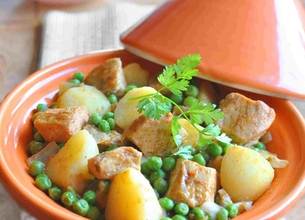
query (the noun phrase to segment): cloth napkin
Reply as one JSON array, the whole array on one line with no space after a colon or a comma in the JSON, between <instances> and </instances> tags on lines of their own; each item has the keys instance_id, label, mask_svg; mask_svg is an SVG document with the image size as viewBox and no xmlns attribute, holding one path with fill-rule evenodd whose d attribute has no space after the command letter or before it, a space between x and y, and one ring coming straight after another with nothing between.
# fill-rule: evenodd
<instances>
[{"instance_id":1,"label":"cloth napkin","mask_svg":"<svg viewBox=\"0 0 305 220\"><path fill-rule=\"evenodd\" d=\"M57 11L48 13L45 18L45 23L43 31L43 41L41 49L40 67L47 65L66 58L87 53L95 50L119 48L122 47L119 41L119 35L125 30L150 13L155 7L155 5L142 5L125 2L119 2L121 3L108 4L99 10L95 11L78 13L65 13Z\"/></svg>"},{"instance_id":2,"label":"cloth napkin","mask_svg":"<svg viewBox=\"0 0 305 220\"><path fill-rule=\"evenodd\" d=\"M94 11L86 12L70 13L58 11L52 11L46 14L43 25L42 36L42 42L40 55L39 68L63 59L97 50L115 48L120 48L119 34L150 13L155 7L155 5L142 5L125 2L109 3ZM0 220L36 220L20 207L16 203L8 194L0 183Z\"/></svg>"}]
</instances>

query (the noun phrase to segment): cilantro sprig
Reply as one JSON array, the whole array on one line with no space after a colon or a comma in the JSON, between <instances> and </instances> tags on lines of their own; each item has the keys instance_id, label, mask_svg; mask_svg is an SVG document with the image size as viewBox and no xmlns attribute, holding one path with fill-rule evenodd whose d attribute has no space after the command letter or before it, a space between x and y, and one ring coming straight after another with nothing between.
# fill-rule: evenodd
<instances>
[{"instance_id":1,"label":"cilantro sprig","mask_svg":"<svg viewBox=\"0 0 305 220\"><path fill-rule=\"evenodd\" d=\"M201 134L201 139L208 141L216 139L218 136L220 140L228 141L221 133L220 129L212 124L223 118L223 113L214 104L199 102L194 103L185 111L175 102L161 93L163 90L168 90L175 95L180 95L189 88L191 79L199 73L197 68L201 61L201 56L198 54L191 54L180 59L174 64L166 66L158 77L157 79L162 86L163 87L156 92L139 98L140 99L137 107L139 112L144 114L146 117L157 120L169 113L174 105L180 112L179 116L174 116L171 123L171 130L174 141L178 148L174 155L179 155L183 157L190 157L191 152L190 147L182 146L182 138L180 134L181 125L178 123L179 118L184 118L192 124ZM201 124L203 123L208 126L202 130L198 124Z\"/></svg>"}]
</instances>

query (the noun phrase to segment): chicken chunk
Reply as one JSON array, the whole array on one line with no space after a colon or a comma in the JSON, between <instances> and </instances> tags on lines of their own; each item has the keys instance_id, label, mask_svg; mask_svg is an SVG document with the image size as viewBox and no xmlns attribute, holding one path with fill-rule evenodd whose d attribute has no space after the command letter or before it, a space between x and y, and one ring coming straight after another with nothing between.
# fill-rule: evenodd
<instances>
[{"instance_id":1,"label":"chicken chunk","mask_svg":"<svg viewBox=\"0 0 305 220\"><path fill-rule=\"evenodd\" d=\"M59 108L49 109L44 112L37 112L33 118L34 126L47 142L53 142L51 141L60 142L66 142L73 134L77 133L88 120L89 119L89 115L87 110L81 107L71 107L69 108Z\"/></svg>"},{"instance_id":2,"label":"chicken chunk","mask_svg":"<svg viewBox=\"0 0 305 220\"><path fill-rule=\"evenodd\" d=\"M140 170L141 161L142 153L138 151L132 147L120 147L111 151L107 151L100 154L88 160L88 164L89 172L93 175L98 179L111 179L117 174L122 172L128 168L134 168Z\"/></svg>"},{"instance_id":3,"label":"chicken chunk","mask_svg":"<svg viewBox=\"0 0 305 220\"><path fill-rule=\"evenodd\" d=\"M120 58L113 58L106 60L103 64L98 66L92 70L86 78L85 83L94 86L101 91L106 94L112 93L116 93L117 95L121 95L123 94L126 87L126 82L122 66L122 63Z\"/></svg>"},{"instance_id":4,"label":"chicken chunk","mask_svg":"<svg viewBox=\"0 0 305 220\"><path fill-rule=\"evenodd\" d=\"M188 160L178 159L177 163L175 168L171 174L169 188L167 192L167 196L173 199L178 202L182 202L187 203L190 207L194 207L201 206L205 202L213 202L216 191L216 184L217 180L216 173L217 173L215 169L199 165L198 163Z\"/></svg>"},{"instance_id":5,"label":"chicken chunk","mask_svg":"<svg viewBox=\"0 0 305 220\"><path fill-rule=\"evenodd\" d=\"M85 129L93 136L99 146L103 148L107 147L111 145L117 145L119 146L123 144L123 139L122 135L118 132L114 130L110 130L112 131L106 133L101 131L93 125L88 124L84 126L84 130Z\"/></svg>"},{"instance_id":6,"label":"chicken chunk","mask_svg":"<svg viewBox=\"0 0 305 220\"><path fill-rule=\"evenodd\" d=\"M141 116L133 122L131 126L125 131L124 136L125 138L133 143L142 151L145 156L154 156L152 155L164 156L170 153L175 147L171 132L171 125L172 115L171 113L165 116L158 120L149 119L144 116Z\"/></svg>"},{"instance_id":7,"label":"chicken chunk","mask_svg":"<svg viewBox=\"0 0 305 220\"><path fill-rule=\"evenodd\" d=\"M233 138L234 142L238 144L245 144L249 142L255 141L264 135L267 130L271 125L275 118L275 111L265 103L261 101L255 101L242 95L238 93L229 93L220 103L220 107L224 114L224 118L220 125L223 131Z\"/></svg>"}]
</instances>

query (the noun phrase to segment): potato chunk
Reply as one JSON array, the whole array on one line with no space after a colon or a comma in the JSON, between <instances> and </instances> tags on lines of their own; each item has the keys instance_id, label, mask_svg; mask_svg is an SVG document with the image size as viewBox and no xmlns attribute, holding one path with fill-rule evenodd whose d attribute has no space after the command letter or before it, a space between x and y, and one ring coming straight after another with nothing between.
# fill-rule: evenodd
<instances>
[{"instance_id":1,"label":"potato chunk","mask_svg":"<svg viewBox=\"0 0 305 220\"><path fill-rule=\"evenodd\" d=\"M86 108L89 113L91 114L95 112L99 112L102 115L107 112L110 108L110 104L106 96L101 92L94 87L85 85L83 85L79 87L74 87L67 90L61 95L59 97L56 104L59 108L76 107L82 107Z\"/></svg>"},{"instance_id":2,"label":"potato chunk","mask_svg":"<svg viewBox=\"0 0 305 220\"><path fill-rule=\"evenodd\" d=\"M149 77L149 72L141 67L138 63L131 63L127 65L126 65L123 70L124 70L124 73L127 84L134 84L138 86L144 86L148 85Z\"/></svg>"},{"instance_id":3,"label":"potato chunk","mask_svg":"<svg viewBox=\"0 0 305 220\"><path fill-rule=\"evenodd\" d=\"M249 200L254 201L266 191L269 187L274 177L274 171L269 162L265 159L257 152L249 148L239 146L235 146L229 148L227 152L224 156L222 161L220 174L221 182L222 186L230 196L234 202Z\"/></svg>"},{"instance_id":4,"label":"potato chunk","mask_svg":"<svg viewBox=\"0 0 305 220\"><path fill-rule=\"evenodd\" d=\"M140 87L142 88L137 88L133 89L127 93L125 95L123 98L121 98L116 107L114 114L115 121L118 126L123 129L127 128L132 124L134 120L138 118L141 114L138 112L137 107L139 100L138 98L147 95L152 94L156 92L156 90L150 87Z\"/></svg>"},{"instance_id":5,"label":"potato chunk","mask_svg":"<svg viewBox=\"0 0 305 220\"><path fill-rule=\"evenodd\" d=\"M128 168L132 168L140 170L141 161L142 153L132 147L119 147L119 148L109 151L104 152L90 159L88 163L88 166L90 173L99 179L112 179L114 176Z\"/></svg>"},{"instance_id":6,"label":"potato chunk","mask_svg":"<svg viewBox=\"0 0 305 220\"><path fill-rule=\"evenodd\" d=\"M190 122L185 119L179 119L178 121L181 127L180 132L181 138L182 136L182 141L183 145L190 145L195 147L197 145L199 137L199 132Z\"/></svg>"},{"instance_id":7,"label":"potato chunk","mask_svg":"<svg viewBox=\"0 0 305 220\"><path fill-rule=\"evenodd\" d=\"M169 188L167 192L167 196L173 199L178 202L182 202L187 203L190 207L194 207L201 206L205 202L213 202L216 191L216 174L217 176L216 169L202 166L195 162L188 160L178 159L177 163L175 168L171 174L170 180L170 184Z\"/></svg>"},{"instance_id":8,"label":"potato chunk","mask_svg":"<svg viewBox=\"0 0 305 220\"><path fill-rule=\"evenodd\" d=\"M106 219L109 220L160 220L163 215L163 212L154 191L149 182L141 173L142 172L132 168L130 168L115 176L110 186L110 190L109 190L106 208Z\"/></svg>"},{"instance_id":9,"label":"potato chunk","mask_svg":"<svg viewBox=\"0 0 305 220\"><path fill-rule=\"evenodd\" d=\"M123 94L126 87L126 83L125 78L123 71L121 59L119 58L113 58L106 60L105 63L104 63L100 65L95 68L90 72L85 80L86 83L94 86L101 91L106 94L111 93L116 93L117 95L121 95Z\"/></svg>"},{"instance_id":10,"label":"potato chunk","mask_svg":"<svg viewBox=\"0 0 305 220\"><path fill-rule=\"evenodd\" d=\"M89 117L88 113L85 108L79 107L72 107L70 108L65 108L49 109L44 112L38 112L33 116L34 122L34 126L47 142L53 142L51 141L60 142L66 142L70 137L81 129L84 124L88 121Z\"/></svg>"},{"instance_id":11,"label":"potato chunk","mask_svg":"<svg viewBox=\"0 0 305 220\"><path fill-rule=\"evenodd\" d=\"M88 181L93 178L88 171L88 159L89 159L97 155L99 152L97 145L93 137L85 130L81 130L72 136L66 143L59 151L56 155L49 160L46 166L46 172L53 182L55 184L66 189L68 186L72 186L78 193L82 193Z\"/></svg>"},{"instance_id":12,"label":"potato chunk","mask_svg":"<svg viewBox=\"0 0 305 220\"><path fill-rule=\"evenodd\" d=\"M244 96L238 93L229 93L220 103L220 107L224 114L224 118L221 124L221 127L223 131L233 138L234 142L238 144L245 144L257 140L264 135L267 130L271 125L275 118L275 111L265 103L261 101L255 101Z\"/></svg>"},{"instance_id":13,"label":"potato chunk","mask_svg":"<svg viewBox=\"0 0 305 220\"><path fill-rule=\"evenodd\" d=\"M171 125L172 115L170 112L168 115L163 117L158 120L149 119L144 116L140 116L124 133L125 138L135 144L143 153L146 156L154 156L152 155L164 156L168 154L173 151L176 147L172 137L171 130Z\"/></svg>"}]
</instances>

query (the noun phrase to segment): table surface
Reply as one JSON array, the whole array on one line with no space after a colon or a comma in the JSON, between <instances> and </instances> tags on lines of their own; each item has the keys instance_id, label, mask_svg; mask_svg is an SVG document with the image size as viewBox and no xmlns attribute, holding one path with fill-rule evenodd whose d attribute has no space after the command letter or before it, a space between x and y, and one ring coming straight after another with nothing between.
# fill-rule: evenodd
<instances>
[{"instance_id":1,"label":"table surface","mask_svg":"<svg viewBox=\"0 0 305 220\"><path fill-rule=\"evenodd\" d=\"M30 73L37 69L37 60L39 55L40 37L39 33L41 26L41 21L44 14L49 10L78 11L85 11L94 9L97 7L102 7L105 2L104 0L92 0L80 5L71 5L59 6L39 4L30 0L0 0L0 100L17 84L23 80ZM305 198L297 203L295 208L291 210L285 219L291 219L298 220L305 219ZM305 102L294 102L301 112L305 117ZM142 4L159 2L161 0L129 0Z\"/></svg>"}]
</instances>

